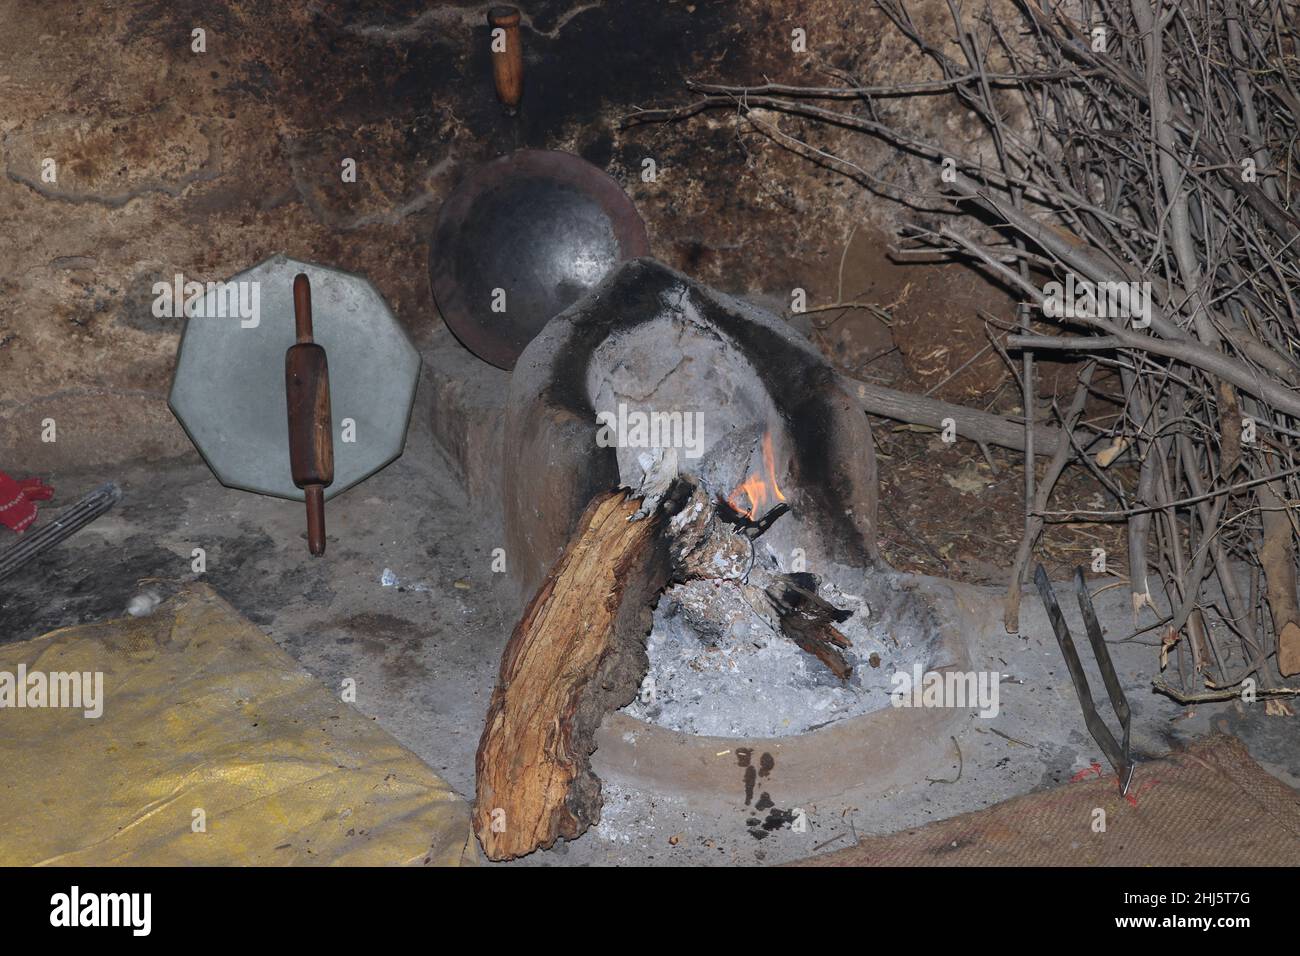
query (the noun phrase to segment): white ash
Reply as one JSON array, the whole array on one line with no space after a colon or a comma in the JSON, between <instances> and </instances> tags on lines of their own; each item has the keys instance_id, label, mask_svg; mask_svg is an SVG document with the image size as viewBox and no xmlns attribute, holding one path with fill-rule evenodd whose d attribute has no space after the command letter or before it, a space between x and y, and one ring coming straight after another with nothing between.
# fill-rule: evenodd
<instances>
[{"instance_id":1,"label":"white ash","mask_svg":"<svg viewBox=\"0 0 1300 956\"><path fill-rule=\"evenodd\" d=\"M726 737L782 737L806 732L826 724L889 706L894 672L909 671L917 660L928 668L935 632L932 620L912 594L891 589L887 580L870 588L877 606L875 615L865 599L823 583L821 597L855 614L838 627L853 644L841 652L854 671L846 685L822 663L771 626L746 601L741 587L730 581L698 580L672 586L660 599L647 645L650 667L640 696L622 712L655 725L689 734Z\"/></svg>"},{"instance_id":2,"label":"white ash","mask_svg":"<svg viewBox=\"0 0 1300 956\"><path fill-rule=\"evenodd\" d=\"M719 552L692 570L725 580L698 580L670 588L661 598L648 642L650 665L644 696L625 708L626 713L661 726L704 736L787 736L888 705L893 672L924 660L933 630L905 614L870 614L882 576L850 573L826 578L864 596L856 600L826 584L821 597L856 614L839 627L853 645L842 652L854 673L844 685L825 664L801 649L746 603L746 591L737 581L747 577L756 589L796 553L811 567L826 567L828 560L804 493L789 477L790 435L763 380L744 354L709 322L685 284L663 291L654 319L609 336L593 354L586 375L588 397L603 422L618 421L612 438L621 484L644 496L640 517L654 510L676 474L693 477L710 501L729 496L761 465L785 492L791 510L764 534L757 553ZM659 414L661 423L681 423L681 435L632 431L632 414L642 421ZM670 534L699 519L702 502L673 518ZM749 318L785 335L783 326L770 316L755 312ZM880 596L881 609L898 602L885 592ZM764 460L757 459L765 439L771 440Z\"/></svg>"},{"instance_id":3,"label":"white ash","mask_svg":"<svg viewBox=\"0 0 1300 956\"><path fill-rule=\"evenodd\" d=\"M634 799L634 793L611 783L602 783L602 801L600 820L593 832L601 839L608 842L627 844L641 831L641 802Z\"/></svg>"},{"instance_id":4,"label":"white ash","mask_svg":"<svg viewBox=\"0 0 1300 956\"><path fill-rule=\"evenodd\" d=\"M641 505L636 513L632 516L632 520L639 520L652 514L658 507L662 498L679 474L677 449L673 448L655 448L638 453L637 462L643 473L639 483L632 489L641 499Z\"/></svg>"}]
</instances>

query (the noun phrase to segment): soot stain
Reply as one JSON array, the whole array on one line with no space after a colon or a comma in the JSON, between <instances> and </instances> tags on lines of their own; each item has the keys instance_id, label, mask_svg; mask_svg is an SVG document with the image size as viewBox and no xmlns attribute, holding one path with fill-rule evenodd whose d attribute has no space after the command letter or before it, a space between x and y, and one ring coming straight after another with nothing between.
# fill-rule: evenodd
<instances>
[{"instance_id":1,"label":"soot stain","mask_svg":"<svg viewBox=\"0 0 1300 956\"><path fill-rule=\"evenodd\" d=\"M737 748L736 753L737 765L745 770L742 777L745 794L745 805L749 806L752 802L757 778L757 770L751 763L753 752L752 748Z\"/></svg>"},{"instance_id":2,"label":"soot stain","mask_svg":"<svg viewBox=\"0 0 1300 956\"><path fill-rule=\"evenodd\" d=\"M587 127L601 124L608 106L684 100L687 96L684 80L706 62L721 72L742 66L749 50L740 40L741 24L727 21L726 4L696 4L693 12L680 4L657 5L654 16L646 17L645 5L634 0L615 0L573 16L553 38L525 29L522 42L525 50L524 93L520 111L525 139L533 145L560 134L566 126ZM557 3L530 12L535 28L544 31L568 5ZM490 76L487 25L475 39L476 67Z\"/></svg>"},{"instance_id":3,"label":"soot stain","mask_svg":"<svg viewBox=\"0 0 1300 956\"><path fill-rule=\"evenodd\" d=\"M794 811L777 808L769 792L762 791L756 803L753 798L758 777L769 777L775 766L775 758L766 751L760 756L758 766L753 765L753 748L736 748L737 766L744 768L745 806L749 807L752 803L754 811L769 811L765 818L748 814L744 823L753 839L762 841L776 831L793 824L795 817Z\"/></svg>"},{"instance_id":4,"label":"soot stain","mask_svg":"<svg viewBox=\"0 0 1300 956\"><path fill-rule=\"evenodd\" d=\"M81 541L65 542L31 561L7 579L0 602L0 644L29 639L56 629L124 615L127 602L140 590L142 579L175 578L180 559L175 553L157 546L153 535L133 535L121 542ZM175 586L150 584L165 599Z\"/></svg>"},{"instance_id":5,"label":"soot stain","mask_svg":"<svg viewBox=\"0 0 1300 956\"><path fill-rule=\"evenodd\" d=\"M360 640L365 652L381 659L380 667L387 677L396 680L427 677L430 673L428 667L418 658L425 646L427 634L420 626L410 620L385 613L360 613L337 619L327 626L341 632L350 640Z\"/></svg>"},{"instance_id":6,"label":"soot stain","mask_svg":"<svg viewBox=\"0 0 1300 956\"><path fill-rule=\"evenodd\" d=\"M776 808L772 808L765 819L760 821L756 818L747 819L748 831L753 838L760 841L768 837L775 832L792 825L795 819L794 811Z\"/></svg>"}]
</instances>

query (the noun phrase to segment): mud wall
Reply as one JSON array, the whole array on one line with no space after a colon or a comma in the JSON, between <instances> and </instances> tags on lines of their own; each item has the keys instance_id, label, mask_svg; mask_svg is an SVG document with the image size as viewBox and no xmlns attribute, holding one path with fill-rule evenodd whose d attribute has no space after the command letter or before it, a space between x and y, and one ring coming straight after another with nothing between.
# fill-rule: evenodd
<instances>
[{"instance_id":1,"label":"mud wall","mask_svg":"<svg viewBox=\"0 0 1300 956\"><path fill-rule=\"evenodd\" d=\"M811 306L849 297L893 302L922 355L955 304L986 302L987 291L967 277L953 277L938 298L918 292L915 271L890 265L884 248L903 211L842 176L791 154L726 111L621 131L619 121L637 108L689 103L685 78L828 84L836 71L873 84L934 75L871 4L847 0L524 2L525 100L518 119L504 116L492 93L485 4L388 2L277 3L249 0L218 4L185 0L87 5L0 0L0 166L0 468L23 473L110 468L123 459L195 454L165 406L181 321L152 315L152 286L179 273L198 281L221 280L277 251L368 275L419 345L432 341L441 326L427 283L427 237L441 199L471 165L520 145L564 149L583 155L621 180L642 211L658 258L708 283L784 308L794 287L806 288ZM931 172L866 135L779 122L874 174L907 184ZM882 103L925 135L967 143L980 132L945 100ZM867 315L829 331L822 344L847 364L890 343L890 331ZM946 3L915 4L917 19L947 16ZM356 160L356 182L340 178L344 158ZM57 442L41 441L46 418L57 422ZM806 30L806 52L792 50L793 29ZM641 176L647 158L657 165L653 182Z\"/></svg>"}]
</instances>

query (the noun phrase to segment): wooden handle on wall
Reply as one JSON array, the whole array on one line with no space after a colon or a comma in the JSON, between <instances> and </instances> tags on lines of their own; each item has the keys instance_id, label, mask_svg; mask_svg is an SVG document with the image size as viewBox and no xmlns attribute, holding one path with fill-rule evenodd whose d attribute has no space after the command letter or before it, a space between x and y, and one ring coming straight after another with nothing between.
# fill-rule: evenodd
<instances>
[{"instance_id":1,"label":"wooden handle on wall","mask_svg":"<svg viewBox=\"0 0 1300 956\"><path fill-rule=\"evenodd\" d=\"M488 18L492 39L492 59L494 79L498 98L512 115L517 109L522 98L523 84L523 62L520 24L522 15L516 6L498 6L489 9ZM498 36L497 29L504 30L503 35Z\"/></svg>"}]
</instances>

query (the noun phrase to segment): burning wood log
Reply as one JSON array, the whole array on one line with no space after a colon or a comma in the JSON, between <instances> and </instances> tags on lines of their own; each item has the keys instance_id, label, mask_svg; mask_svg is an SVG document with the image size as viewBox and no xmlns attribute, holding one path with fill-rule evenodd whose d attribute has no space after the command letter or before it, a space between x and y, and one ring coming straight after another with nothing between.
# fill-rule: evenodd
<instances>
[{"instance_id":1,"label":"burning wood log","mask_svg":"<svg viewBox=\"0 0 1300 956\"><path fill-rule=\"evenodd\" d=\"M769 528L776 515L740 525L698 485L677 478L646 518L630 520L642 510L640 500L624 491L601 494L588 505L569 544L525 610L505 650L477 754L474 825L485 854L493 860L511 859L554 844L558 838L574 839L600 819L601 785L589 767L595 733L604 716L632 701L649 667L644 647L655 599L671 581L732 580L739 584L755 612L846 681L852 670L838 650L851 645L835 625L851 615L816 596L817 579L809 574L787 574L756 564L753 543L745 528Z\"/></svg>"},{"instance_id":2,"label":"burning wood log","mask_svg":"<svg viewBox=\"0 0 1300 956\"><path fill-rule=\"evenodd\" d=\"M525 610L505 650L476 757L475 828L486 856L494 860L511 859L554 844L557 838L574 839L600 818L600 783L589 768L595 733L604 715L631 702L648 667L643 641L649 629L653 599L669 582L670 567L661 533L665 515L662 509L640 521L628 521L638 508L638 500L623 492L612 492L596 497L585 510L570 543Z\"/></svg>"},{"instance_id":3,"label":"burning wood log","mask_svg":"<svg viewBox=\"0 0 1300 956\"><path fill-rule=\"evenodd\" d=\"M720 497L710 509L707 496L697 487L687 505L671 523L674 580L681 581L701 578L739 581L751 607L777 631L785 635L806 652L820 659L840 680L847 680L853 671L838 649L852 646L847 638L833 625L845 621L853 612L836 608L817 595L818 580L807 572L787 574L756 564L752 542L790 508L783 500L761 517L737 510L734 503Z\"/></svg>"}]
</instances>

